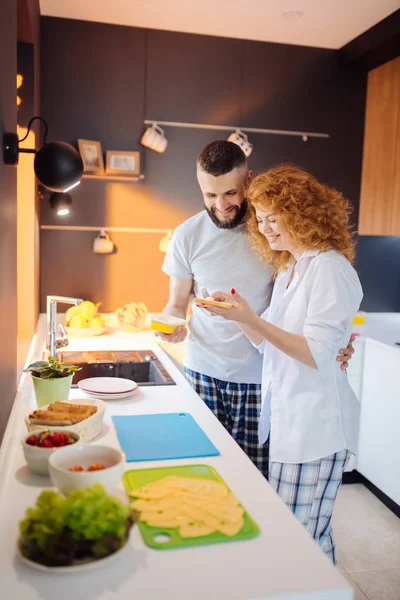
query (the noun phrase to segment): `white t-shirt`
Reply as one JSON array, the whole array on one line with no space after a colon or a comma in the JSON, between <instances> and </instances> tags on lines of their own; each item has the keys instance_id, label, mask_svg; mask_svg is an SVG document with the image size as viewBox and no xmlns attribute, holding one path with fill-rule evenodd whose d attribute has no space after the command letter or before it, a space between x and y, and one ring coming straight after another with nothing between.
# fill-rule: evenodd
<instances>
[{"instance_id":1,"label":"white t-shirt","mask_svg":"<svg viewBox=\"0 0 400 600\"><path fill-rule=\"evenodd\" d=\"M262 389L263 404L259 428L259 441L264 444L270 432L270 456L272 461L287 463L303 463L319 459L346 448L355 454L357 449L360 405L349 384L346 371L341 370L336 358L339 348L347 346L351 333L353 318L359 308L363 293L357 273L344 256L335 251L320 252L316 250L305 252L298 261L293 279L288 286L293 266L277 276L269 310L261 317L285 331L304 336L318 369L310 367L280 351L265 340L259 348L264 354Z\"/></svg>"},{"instance_id":2,"label":"white t-shirt","mask_svg":"<svg viewBox=\"0 0 400 600\"><path fill-rule=\"evenodd\" d=\"M205 210L204 210L177 227L170 243L162 269L168 275L175 278L185 280L193 278L193 295L201 298L201 291L203 287L211 294L218 290L228 292L233 288L246 299L260 316L269 304L272 291L272 273L253 252L249 243L246 226L241 225L231 230L221 229L214 224ZM193 305L189 336L185 356L185 366L192 370L227 382L242 383L261 383L262 371L262 357L234 322L224 320L222 317L213 317L205 311Z\"/></svg>"}]
</instances>

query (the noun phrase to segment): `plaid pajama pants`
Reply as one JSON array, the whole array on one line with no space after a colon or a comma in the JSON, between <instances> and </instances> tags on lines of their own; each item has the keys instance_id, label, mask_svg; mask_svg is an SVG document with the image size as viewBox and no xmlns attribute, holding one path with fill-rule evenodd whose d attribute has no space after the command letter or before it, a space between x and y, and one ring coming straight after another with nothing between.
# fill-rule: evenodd
<instances>
[{"instance_id":1,"label":"plaid pajama pants","mask_svg":"<svg viewBox=\"0 0 400 600\"><path fill-rule=\"evenodd\" d=\"M351 454L348 450L342 450L336 453L318 460L300 464L269 462L269 481L271 485L323 550L336 565L336 558L335 545L332 532L331 519L335 500L342 481L342 476Z\"/></svg>"},{"instance_id":2,"label":"plaid pajama pants","mask_svg":"<svg viewBox=\"0 0 400 600\"><path fill-rule=\"evenodd\" d=\"M201 374L185 368L186 379L234 439L265 477L268 478L268 461L269 447L268 442L262 446L258 442L258 425L261 408L261 384L244 384L227 382Z\"/></svg>"}]
</instances>

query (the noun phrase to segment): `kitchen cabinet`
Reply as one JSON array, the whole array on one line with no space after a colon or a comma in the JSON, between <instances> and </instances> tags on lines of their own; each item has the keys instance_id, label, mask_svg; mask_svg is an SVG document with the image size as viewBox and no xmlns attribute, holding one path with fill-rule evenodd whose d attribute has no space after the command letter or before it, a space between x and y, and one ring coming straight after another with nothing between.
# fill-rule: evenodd
<instances>
[{"instance_id":1,"label":"kitchen cabinet","mask_svg":"<svg viewBox=\"0 0 400 600\"><path fill-rule=\"evenodd\" d=\"M362 394L363 366L365 342L366 341L357 339L353 344L355 351L349 363L349 366L347 370L348 381L359 401L361 404ZM350 472L357 468L357 456L352 455L344 472Z\"/></svg>"},{"instance_id":2,"label":"kitchen cabinet","mask_svg":"<svg viewBox=\"0 0 400 600\"><path fill-rule=\"evenodd\" d=\"M362 174L358 234L363 235L400 235L400 77L400 57L399 57L369 72L366 105Z\"/></svg>"},{"instance_id":3,"label":"kitchen cabinet","mask_svg":"<svg viewBox=\"0 0 400 600\"><path fill-rule=\"evenodd\" d=\"M400 505L400 437L399 433L400 413L400 349L369 340L365 347L362 392L362 405L360 427L359 447L357 461L357 470L391 499Z\"/></svg>"}]
</instances>

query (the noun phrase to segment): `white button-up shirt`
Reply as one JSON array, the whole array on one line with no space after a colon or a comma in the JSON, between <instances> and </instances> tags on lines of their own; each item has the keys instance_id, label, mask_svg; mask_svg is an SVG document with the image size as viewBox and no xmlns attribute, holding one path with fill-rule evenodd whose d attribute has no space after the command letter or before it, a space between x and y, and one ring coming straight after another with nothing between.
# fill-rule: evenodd
<instances>
[{"instance_id":1,"label":"white button-up shirt","mask_svg":"<svg viewBox=\"0 0 400 600\"><path fill-rule=\"evenodd\" d=\"M347 346L351 332L353 319L360 306L363 294L359 279L356 272L344 256L335 251L321 252L317 251L305 251L295 266L294 278L290 281L293 265L277 276L269 309L261 316L267 321L288 332L304 336L317 366L313 368L287 355L264 340L259 349L264 355L262 385L263 404L259 428L260 443L264 443L270 434L270 459L275 462L300 463L317 460L346 448L355 453L357 448L359 419L359 403L348 382L346 371L341 370L336 358L339 348Z\"/></svg>"}]
</instances>

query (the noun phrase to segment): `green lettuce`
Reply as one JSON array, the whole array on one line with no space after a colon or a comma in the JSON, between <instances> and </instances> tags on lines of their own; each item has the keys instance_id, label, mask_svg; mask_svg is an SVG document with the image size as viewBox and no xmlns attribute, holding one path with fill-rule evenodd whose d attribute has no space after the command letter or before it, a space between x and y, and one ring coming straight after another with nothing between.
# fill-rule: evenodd
<instances>
[{"instance_id":1,"label":"green lettuce","mask_svg":"<svg viewBox=\"0 0 400 600\"><path fill-rule=\"evenodd\" d=\"M106 556L116 551L125 544L131 527L133 523L130 508L117 498L108 495L102 485L97 483L91 487L71 492L67 497L50 490L43 491L39 496L35 507L27 509L24 519L19 522L20 535L19 544L22 554L28 558L49 566L74 564L86 560L92 560Z\"/></svg>"}]
</instances>

